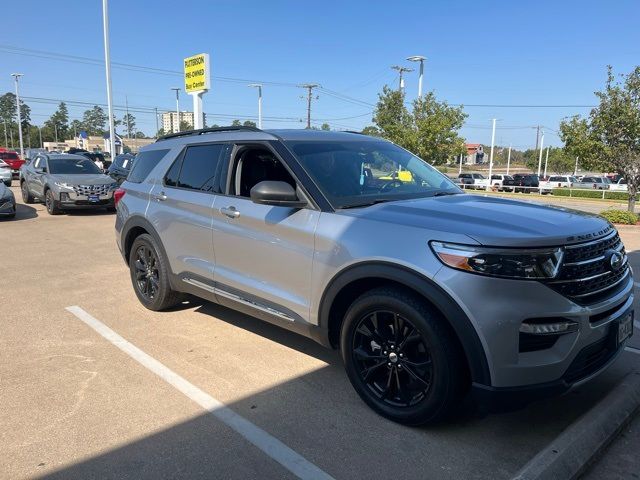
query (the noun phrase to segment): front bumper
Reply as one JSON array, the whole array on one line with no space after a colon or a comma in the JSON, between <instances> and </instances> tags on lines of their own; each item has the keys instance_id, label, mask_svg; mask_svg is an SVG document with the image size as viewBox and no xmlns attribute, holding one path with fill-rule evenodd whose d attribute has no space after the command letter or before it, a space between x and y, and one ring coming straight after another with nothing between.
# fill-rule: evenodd
<instances>
[{"instance_id":1,"label":"front bumper","mask_svg":"<svg viewBox=\"0 0 640 480\"><path fill-rule=\"evenodd\" d=\"M474 390L482 392L501 392L505 389L518 391L543 390L566 390L572 385L586 380L606 367L607 362L590 364L579 375L572 371L582 352L587 348L605 341L616 322L633 309L633 277L629 275L625 283L610 297L590 306L580 306L540 282L501 279L466 273L443 267L434 278L463 309L476 330L484 349L491 378L491 385L476 385ZM520 351L520 327L525 320L552 318L565 318L578 323L578 331L561 335L551 347L534 351Z\"/></svg>"},{"instance_id":2,"label":"front bumper","mask_svg":"<svg viewBox=\"0 0 640 480\"><path fill-rule=\"evenodd\" d=\"M63 190L58 195L59 207L65 209L86 209L111 207L114 205L113 192L111 191L103 195L83 195L77 194L73 191L69 190Z\"/></svg>"},{"instance_id":3,"label":"front bumper","mask_svg":"<svg viewBox=\"0 0 640 480\"><path fill-rule=\"evenodd\" d=\"M7 199L0 199L0 216L10 216L16 214L16 206L15 201L12 197Z\"/></svg>"}]
</instances>

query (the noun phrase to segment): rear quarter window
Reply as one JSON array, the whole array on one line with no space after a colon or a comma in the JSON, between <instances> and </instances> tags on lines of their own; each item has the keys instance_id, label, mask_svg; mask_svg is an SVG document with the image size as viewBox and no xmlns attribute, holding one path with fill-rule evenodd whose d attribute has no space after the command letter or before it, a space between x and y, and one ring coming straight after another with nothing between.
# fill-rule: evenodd
<instances>
[{"instance_id":1,"label":"rear quarter window","mask_svg":"<svg viewBox=\"0 0 640 480\"><path fill-rule=\"evenodd\" d=\"M133 183L142 183L159 162L169 151L168 149L162 149L160 150L152 150L140 153L136 156L136 160L126 180Z\"/></svg>"}]
</instances>

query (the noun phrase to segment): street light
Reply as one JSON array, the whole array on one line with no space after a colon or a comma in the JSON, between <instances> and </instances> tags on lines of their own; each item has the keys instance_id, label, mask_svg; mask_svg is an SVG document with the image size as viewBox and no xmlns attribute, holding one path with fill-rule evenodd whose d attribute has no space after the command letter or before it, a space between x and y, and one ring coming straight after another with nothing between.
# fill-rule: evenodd
<instances>
[{"instance_id":1,"label":"street light","mask_svg":"<svg viewBox=\"0 0 640 480\"><path fill-rule=\"evenodd\" d=\"M115 130L113 113L112 96L111 68L110 57L109 30L108 4L108 0L103 0L103 28L104 40L105 64L107 91L108 113L109 117L110 155L112 159L116 156L115 146Z\"/></svg>"},{"instance_id":2,"label":"street light","mask_svg":"<svg viewBox=\"0 0 640 480\"><path fill-rule=\"evenodd\" d=\"M258 128L262 130L262 84L259 84L255 83L253 84L249 84L248 87L258 88Z\"/></svg>"},{"instance_id":3,"label":"street light","mask_svg":"<svg viewBox=\"0 0 640 480\"><path fill-rule=\"evenodd\" d=\"M20 73L13 73L12 76L14 77L16 94L16 105L18 124L19 137L20 155L23 159L24 157L23 141L22 130L20 105L19 88L18 83L19 77L24 76Z\"/></svg>"},{"instance_id":4,"label":"street light","mask_svg":"<svg viewBox=\"0 0 640 480\"><path fill-rule=\"evenodd\" d=\"M423 78L424 70L424 62L426 59L426 57L417 55L415 56L411 56L406 59L409 61L416 62L420 62L419 73L418 94L418 98L422 97Z\"/></svg>"},{"instance_id":5,"label":"street light","mask_svg":"<svg viewBox=\"0 0 640 480\"><path fill-rule=\"evenodd\" d=\"M181 131L180 130L180 121L179 100L179 93L181 89L176 87L170 89L176 92L176 104L177 124L176 133Z\"/></svg>"},{"instance_id":6,"label":"street light","mask_svg":"<svg viewBox=\"0 0 640 480\"><path fill-rule=\"evenodd\" d=\"M395 66L390 67L393 69L398 71L399 75L399 90L400 92L404 88L403 75L404 72L410 72L414 71L413 69L395 65Z\"/></svg>"}]
</instances>

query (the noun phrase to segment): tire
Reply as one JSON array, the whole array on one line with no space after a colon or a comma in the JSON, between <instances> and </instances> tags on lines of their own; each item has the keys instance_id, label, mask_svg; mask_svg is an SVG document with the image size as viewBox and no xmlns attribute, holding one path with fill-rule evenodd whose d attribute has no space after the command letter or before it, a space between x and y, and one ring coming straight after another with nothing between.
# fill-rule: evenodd
<instances>
[{"instance_id":1,"label":"tire","mask_svg":"<svg viewBox=\"0 0 640 480\"><path fill-rule=\"evenodd\" d=\"M407 425L419 425L436 423L446 418L459 402L470 384L468 371L460 345L441 314L419 297L396 288L382 287L367 292L354 301L346 313L341 331L341 351L347 374L357 393L377 413L396 422ZM399 337L394 338L394 321L398 326Z\"/></svg>"},{"instance_id":2,"label":"tire","mask_svg":"<svg viewBox=\"0 0 640 480\"><path fill-rule=\"evenodd\" d=\"M26 181L21 182L21 190L23 202L26 204L33 204L34 202L34 198L30 192L29 191L28 186Z\"/></svg>"},{"instance_id":3,"label":"tire","mask_svg":"<svg viewBox=\"0 0 640 480\"><path fill-rule=\"evenodd\" d=\"M6 187L11 187L12 185L12 180L10 179L9 181L5 181L4 183Z\"/></svg>"},{"instance_id":4,"label":"tire","mask_svg":"<svg viewBox=\"0 0 640 480\"><path fill-rule=\"evenodd\" d=\"M170 285L168 263L160 253L160 249L151 235L147 234L141 234L134 240L129 257L130 276L134 290L140 302L148 309L154 311L161 311L176 305L182 301L184 294L172 290Z\"/></svg>"},{"instance_id":5,"label":"tire","mask_svg":"<svg viewBox=\"0 0 640 480\"><path fill-rule=\"evenodd\" d=\"M55 198L52 191L49 188L45 193L45 204L47 211L50 215L58 215L62 213L62 211L59 207L59 202Z\"/></svg>"}]
</instances>

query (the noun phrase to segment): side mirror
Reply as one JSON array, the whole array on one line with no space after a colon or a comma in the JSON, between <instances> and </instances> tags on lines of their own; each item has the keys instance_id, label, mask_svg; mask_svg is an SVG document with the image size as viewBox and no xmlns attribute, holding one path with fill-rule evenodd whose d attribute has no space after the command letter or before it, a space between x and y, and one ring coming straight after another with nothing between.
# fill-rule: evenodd
<instances>
[{"instance_id":1,"label":"side mirror","mask_svg":"<svg viewBox=\"0 0 640 480\"><path fill-rule=\"evenodd\" d=\"M296 208L302 208L306 206L307 202L299 199L293 187L288 183L281 181L262 181L255 185L250 192L250 197L253 202L258 204Z\"/></svg>"}]
</instances>

